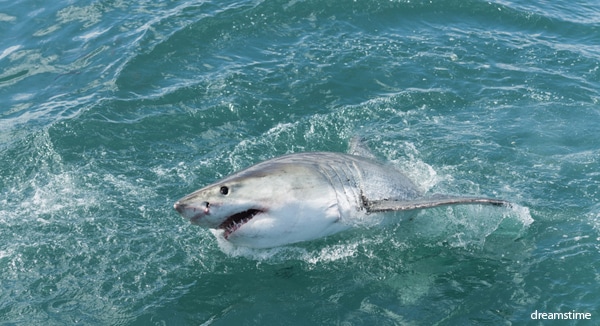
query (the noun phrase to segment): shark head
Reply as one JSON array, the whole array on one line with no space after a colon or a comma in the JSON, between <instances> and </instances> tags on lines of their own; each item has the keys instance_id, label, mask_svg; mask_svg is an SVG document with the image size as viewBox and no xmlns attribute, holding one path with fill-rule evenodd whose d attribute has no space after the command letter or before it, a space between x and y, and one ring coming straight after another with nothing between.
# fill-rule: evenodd
<instances>
[{"instance_id":1,"label":"shark head","mask_svg":"<svg viewBox=\"0 0 600 326\"><path fill-rule=\"evenodd\" d=\"M174 209L193 224L210 229L222 230L224 239L236 245L258 248L271 247L318 238L335 232L331 231L340 219L335 192L327 180L312 168L297 164L270 162L264 162L200 189L178 200L174 205Z\"/></svg>"},{"instance_id":2,"label":"shark head","mask_svg":"<svg viewBox=\"0 0 600 326\"><path fill-rule=\"evenodd\" d=\"M252 179L242 180L243 179L224 180L208 186L194 192L177 201L174 205L174 209L193 224L206 228L221 229L224 231L224 237L227 238L245 224L249 222L258 215L267 213L269 209L271 200L262 196L249 196L249 192L252 186Z\"/></svg>"}]
</instances>

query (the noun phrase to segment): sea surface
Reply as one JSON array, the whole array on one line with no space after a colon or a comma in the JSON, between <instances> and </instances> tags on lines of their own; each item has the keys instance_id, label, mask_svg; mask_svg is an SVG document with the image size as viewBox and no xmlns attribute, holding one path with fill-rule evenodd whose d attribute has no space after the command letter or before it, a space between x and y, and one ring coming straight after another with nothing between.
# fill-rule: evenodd
<instances>
[{"instance_id":1,"label":"sea surface","mask_svg":"<svg viewBox=\"0 0 600 326\"><path fill-rule=\"evenodd\" d=\"M376 0L72 1L0 0L0 325L600 325L600 3L595 1L455 0ZM220 244L210 231L191 225L173 210L173 203L182 196L245 167L279 155L309 151L345 152L354 136L366 140L375 156L408 175L425 195L437 193L500 198L514 202L513 207L453 206L422 211L413 220L398 222L392 212L383 223L358 227L323 239L271 249L253 250ZM541 320L542 313L589 313L590 319Z\"/></svg>"}]
</instances>

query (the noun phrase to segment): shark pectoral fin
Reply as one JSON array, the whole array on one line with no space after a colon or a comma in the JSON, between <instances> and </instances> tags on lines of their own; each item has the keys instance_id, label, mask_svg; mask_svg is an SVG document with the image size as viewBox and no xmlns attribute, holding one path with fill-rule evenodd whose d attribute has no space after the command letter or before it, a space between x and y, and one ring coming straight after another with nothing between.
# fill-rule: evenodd
<instances>
[{"instance_id":1,"label":"shark pectoral fin","mask_svg":"<svg viewBox=\"0 0 600 326\"><path fill-rule=\"evenodd\" d=\"M480 205L489 205L510 207L512 203L502 200L477 197L462 197L440 196L434 196L434 197L408 201L387 200L369 201L365 203L365 207L368 212L398 211L402 211L422 209L451 205L471 204Z\"/></svg>"}]
</instances>

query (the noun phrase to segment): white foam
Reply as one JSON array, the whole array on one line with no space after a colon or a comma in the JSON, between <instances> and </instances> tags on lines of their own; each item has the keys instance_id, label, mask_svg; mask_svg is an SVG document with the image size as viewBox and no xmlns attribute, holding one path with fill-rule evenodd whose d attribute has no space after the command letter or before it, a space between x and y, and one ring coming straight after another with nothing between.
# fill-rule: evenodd
<instances>
[{"instance_id":1,"label":"white foam","mask_svg":"<svg viewBox=\"0 0 600 326\"><path fill-rule=\"evenodd\" d=\"M517 218L522 224L523 226L527 227L532 224L534 220L531 215L530 210L528 207L523 206L516 204L511 204L510 209L513 213L514 212Z\"/></svg>"},{"instance_id":2,"label":"white foam","mask_svg":"<svg viewBox=\"0 0 600 326\"><path fill-rule=\"evenodd\" d=\"M21 47L21 45L17 45L6 48L5 50L0 53L0 60L1 60L8 56L12 53L20 49Z\"/></svg>"}]
</instances>

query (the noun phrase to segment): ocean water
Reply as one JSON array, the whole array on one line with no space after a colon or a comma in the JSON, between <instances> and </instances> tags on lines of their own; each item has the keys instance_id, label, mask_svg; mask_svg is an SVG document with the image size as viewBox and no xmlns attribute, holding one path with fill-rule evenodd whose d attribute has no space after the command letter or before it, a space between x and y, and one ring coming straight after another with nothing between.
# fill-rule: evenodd
<instances>
[{"instance_id":1,"label":"ocean water","mask_svg":"<svg viewBox=\"0 0 600 326\"><path fill-rule=\"evenodd\" d=\"M592 1L457 0L341 1L52 1L17 0L0 2L0 325L366 325L592 325L600 323L600 31L600 5ZM249 165L283 154L307 151L346 151L350 140L357 136L367 140L375 156L407 174L423 192L495 197L515 202L514 209L472 206L430 209L410 221L397 222L393 213L385 216L386 223L359 227L324 239L266 250L237 249L217 241L211 232L188 224L172 208L173 202L188 193ZM590 319L542 320L538 313L589 313Z\"/></svg>"}]
</instances>

